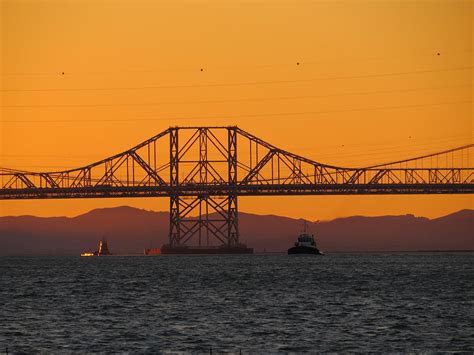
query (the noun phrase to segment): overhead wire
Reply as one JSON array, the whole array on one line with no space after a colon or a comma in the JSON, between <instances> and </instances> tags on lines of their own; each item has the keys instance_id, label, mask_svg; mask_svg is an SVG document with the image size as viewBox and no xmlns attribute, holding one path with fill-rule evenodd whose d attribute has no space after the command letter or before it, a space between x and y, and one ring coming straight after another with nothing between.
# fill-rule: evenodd
<instances>
[{"instance_id":1,"label":"overhead wire","mask_svg":"<svg viewBox=\"0 0 474 355\"><path fill-rule=\"evenodd\" d=\"M419 74L439 72L445 72L471 70L474 66L464 66L466 67L448 68L426 70L410 71L374 74L339 76L318 77L305 79L279 80L258 81L223 83L193 84L175 85L148 86L110 87L82 88L53 88L31 89L0 89L0 92L57 92L80 91L110 91L133 90L165 89L180 88L223 87L244 86L255 85L268 85L294 83L298 83L318 81L331 80L354 79L381 77L404 75Z\"/></svg>"},{"instance_id":2,"label":"overhead wire","mask_svg":"<svg viewBox=\"0 0 474 355\"><path fill-rule=\"evenodd\" d=\"M311 95L270 97L230 99L202 100L186 101L153 102L137 103L109 103L87 104L68 104L18 105L0 105L0 108L20 108L65 107L95 107L142 106L170 105L177 104L181 105L188 104L218 103L233 102L253 102L264 101L287 100L292 100L335 97L350 96L368 95L392 93L410 92L436 90L449 89L468 87L472 87L472 84L459 84L461 85L443 86L432 87L410 88L387 90L380 90L340 93L320 95Z\"/></svg>"},{"instance_id":3,"label":"overhead wire","mask_svg":"<svg viewBox=\"0 0 474 355\"><path fill-rule=\"evenodd\" d=\"M370 169L375 168L403 163L418 160L416 161L429 158L433 156L444 155L453 152L467 149L471 149L474 145L473 143L462 146L456 146L456 147L441 151L432 152L428 154L425 153L420 156L412 157L405 159L397 161L372 165L374 164L366 165L358 165L362 163L358 161L357 165L351 165L349 169L355 169L366 168ZM22 168L59 168L76 169L78 166L52 165L27 165ZM35 172L24 170L20 170L0 167L0 173L13 174L11 173L19 172L34 173L36 174L41 172ZM314 160L315 162L322 163L322 161L318 160Z\"/></svg>"},{"instance_id":4,"label":"overhead wire","mask_svg":"<svg viewBox=\"0 0 474 355\"><path fill-rule=\"evenodd\" d=\"M425 150L429 147L448 143L458 143L465 140L472 140L473 135L469 136L461 135L463 136L455 136L447 138L428 138L417 140L415 144L410 144L402 143L398 140L389 142L377 143L353 144L348 144L344 145L343 150L354 149L354 147L361 146L373 148L362 152L346 154L342 151L335 153L317 153L317 157L321 158L334 157L340 157L344 158L348 157L359 156L376 155L378 151L386 157L386 151L397 153L407 151L405 150L400 151L398 148L417 148L416 151ZM10 158L21 159L25 158L58 159L69 159L73 158L78 159L100 159L95 155L68 155L46 154L30 154L26 155L18 154L0 154L0 159L3 158L9 159ZM312 151L316 150L314 148L294 147L289 150L295 153ZM335 148L341 148L341 144L337 145L325 145L319 148L323 151L330 149L334 151ZM239 154L245 153L249 153L249 149L239 149ZM375 148L373 147L387 146L380 148Z\"/></svg>"},{"instance_id":5,"label":"overhead wire","mask_svg":"<svg viewBox=\"0 0 474 355\"><path fill-rule=\"evenodd\" d=\"M397 162L399 161L401 155L409 154L410 156L417 155L425 155L428 151L431 152L436 148L426 146L428 147L413 149L415 147L406 147L406 149L393 149L389 152L385 151L378 154L370 150L362 152L351 154L343 154L330 156L326 156L323 154L319 155L315 155L314 159L319 162L323 162L328 159L336 159L339 161L343 161L345 165L349 160L351 166L358 166L362 164L371 163L371 166L380 166L387 165L386 161L391 158L398 159ZM382 158L384 161L375 165L376 160ZM365 157L365 159L358 159L355 161L353 160L358 157ZM472 144L472 140L469 142L471 143L463 142L464 145ZM401 161L404 161L412 158L408 158ZM458 147L460 142L455 146Z\"/></svg>"},{"instance_id":6,"label":"overhead wire","mask_svg":"<svg viewBox=\"0 0 474 355\"><path fill-rule=\"evenodd\" d=\"M0 90L4 92L31 91L67 91L100 90L127 90L161 88L173 88L188 87L225 86L256 85L263 84L305 82L320 80L335 80L349 78L363 78L413 74L433 72L440 72L472 69L473 65L467 67L417 71L367 75L347 76L328 77L294 80L281 80L257 82L227 83L223 83L188 85L145 87L113 88L57 89L15 89L17 90L4 89ZM313 95L286 97L262 98L247 98L237 99L205 100L189 102L188 103L236 102L245 101L259 101L310 98L340 96L359 95L411 91L426 90L461 87L466 87L472 85L453 85L455 86L424 88L419 88L395 90L385 90L362 92L356 92L322 95ZM250 115L232 115L231 118L265 117L295 115L320 114L338 112L350 112L406 108L443 105L471 103L471 100L460 101L409 105L386 106L369 108L354 109L332 110L308 112L272 113L266 113ZM229 115L220 115L218 116L188 117L164 118L146 118L124 119L88 120L56 120L16 121L12 120L0 121L0 123L19 123L26 122L30 123L43 122L102 122L141 121L168 120L195 120L221 118ZM80 106L133 106L171 104L182 104L187 102L168 102L170 103L104 104L80 104ZM0 106L5 108L12 107L60 107L79 106L66 104L64 105L10 105Z\"/></svg>"},{"instance_id":7,"label":"overhead wire","mask_svg":"<svg viewBox=\"0 0 474 355\"><path fill-rule=\"evenodd\" d=\"M374 149L365 149L362 151L357 153L351 152L349 153L340 151L336 153L318 153L316 157L323 158L338 157L343 158L347 158L359 156L366 156L370 154L371 156L378 155L382 155L386 156L391 153L396 154L407 152L419 151L423 151L427 149L432 149L431 146L436 146L442 144L448 144L455 142L458 147L460 141L472 141L472 137L463 136L462 138L458 138L454 139L453 138L428 141L424 142L420 142L412 144L407 144L399 145L398 147L392 144L385 147L380 147L374 148L378 145L371 144L369 143L364 146L372 148ZM354 148L350 145L349 145L341 150L348 150ZM298 149L298 151L304 151L304 149ZM401 150L397 148L404 148ZM329 149L327 146L325 149Z\"/></svg>"},{"instance_id":8,"label":"overhead wire","mask_svg":"<svg viewBox=\"0 0 474 355\"><path fill-rule=\"evenodd\" d=\"M199 66L195 65L177 68L149 69L127 69L107 70L85 71L69 71L65 70L38 72L26 72L0 73L0 76L45 76L82 75L137 74L184 72L215 71L261 69L269 68L302 66L326 63L364 62L389 60L405 58L424 57L440 57L441 53L443 57L462 54L472 53L472 49L465 49L445 51L439 50L434 50L430 48L425 52L416 54L412 53L404 55L397 54L393 55L369 57L351 57L335 58L307 59L303 56L296 58L293 62L277 63L270 64L266 63L259 64L225 65L203 64Z\"/></svg>"},{"instance_id":9,"label":"overhead wire","mask_svg":"<svg viewBox=\"0 0 474 355\"><path fill-rule=\"evenodd\" d=\"M248 118L253 118L276 117L298 115L312 115L336 113L369 111L386 110L409 108L413 108L457 104L465 104L472 103L472 100L460 100L458 101L444 102L404 105L385 106L351 109L327 110L318 111L296 112L267 113L231 115L227 114L213 115L214 116L209 115L197 117L183 117L185 116L177 117L145 118L112 119L95 119L73 120L69 119L61 120L2 120L0 123L52 123L73 122L77 123L90 122L130 122L151 121L174 120L197 120L220 119L227 118L231 119Z\"/></svg>"}]
</instances>

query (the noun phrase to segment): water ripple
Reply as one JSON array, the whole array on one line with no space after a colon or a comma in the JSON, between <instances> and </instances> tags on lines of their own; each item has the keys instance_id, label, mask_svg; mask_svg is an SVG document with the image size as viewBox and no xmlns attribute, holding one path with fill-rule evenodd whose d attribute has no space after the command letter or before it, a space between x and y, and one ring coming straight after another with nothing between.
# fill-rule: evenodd
<instances>
[{"instance_id":1,"label":"water ripple","mask_svg":"<svg viewBox=\"0 0 474 355\"><path fill-rule=\"evenodd\" d=\"M312 258L280 256L245 256L115 257L93 258L57 257L43 258L0 258L0 352L7 347L11 352L128 352L141 353L177 351L208 352L212 349L217 352L357 352L364 351L383 352L454 351L469 352L474 350L474 254L449 253L411 254L338 254Z\"/></svg>"}]
</instances>

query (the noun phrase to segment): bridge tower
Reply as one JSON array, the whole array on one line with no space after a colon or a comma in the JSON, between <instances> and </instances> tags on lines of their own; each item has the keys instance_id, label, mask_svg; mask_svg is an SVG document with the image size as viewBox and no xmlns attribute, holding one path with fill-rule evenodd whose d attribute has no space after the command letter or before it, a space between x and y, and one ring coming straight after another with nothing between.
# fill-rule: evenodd
<instances>
[{"instance_id":1,"label":"bridge tower","mask_svg":"<svg viewBox=\"0 0 474 355\"><path fill-rule=\"evenodd\" d=\"M180 145L180 127L173 127L169 129L170 157L170 209L169 232L169 247L174 248L184 247L191 238L200 247L215 245L216 242L221 245L229 247L239 246L237 183L237 127L227 127L227 145L223 144L215 136L208 127L198 128L195 134ZM228 181L227 193L223 196L216 196L209 193L209 185L221 183L224 179ZM220 176L211 164L220 162L226 164L227 177ZM212 143L219 151L221 160L208 157L209 147ZM194 154L185 159L186 154L196 144L199 152L197 161ZM185 173L181 174L180 168L184 164L192 165ZM183 185L188 188L183 192Z\"/></svg>"}]
</instances>

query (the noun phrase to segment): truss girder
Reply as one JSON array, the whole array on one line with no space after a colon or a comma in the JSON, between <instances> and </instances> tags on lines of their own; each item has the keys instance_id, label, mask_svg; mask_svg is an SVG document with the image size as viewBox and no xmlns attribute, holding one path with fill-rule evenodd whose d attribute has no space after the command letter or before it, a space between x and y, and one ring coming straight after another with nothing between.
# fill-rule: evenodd
<instances>
[{"instance_id":1,"label":"truss girder","mask_svg":"<svg viewBox=\"0 0 474 355\"><path fill-rule=\"evenodd\" d=\"M0 199L3 189L30 189L33 194L44 188L70 189L107 186L112 188L142 186L148 185L151 189L160 186L177 186L181 184L196 184L202 187L219 184L240 185L250 184L262 186L276 184L362 184L389 184L393 183L408 184L453 184L472 183L474 168L467 166L437 167L432 165L421 168L406 167L402 168L393 166L397 164L416 163L416 159L389 163L375 167L355 169L337 167L313 161L278 148L236 127L174 127L165 131L127 151L82 168L57 172L34 172L18 171L4 168L0 170ZM165 151L157 152L155 143L166 136L170 137L169 158L157 167L156 163L157 155L164 157ZM237 159L237 140L248 140L251 144L251 152L241 153ZM179 145L178 137L182 131L190 131L193 133ZM187 170L183 169L183 176L179 176L180 167L186 162L195 163ZM192 146L200 146L198 157L190 157ZM459 148L468 156L473 144ZM212 147L217 153L218 157L210 158L209 153ZM220 130L228 131L227 138L217 135ZM169 171L169 179L164 179L162 173ZM146 154L139 150L148 150L148 159L144 159ZM441 153L450 154L457 150L452 149ZM433 154L418 159L433 158ZM438 160L445 160L442 155ZM235 151L229 151L230 147Z\"/></svg>"}]
</instances>

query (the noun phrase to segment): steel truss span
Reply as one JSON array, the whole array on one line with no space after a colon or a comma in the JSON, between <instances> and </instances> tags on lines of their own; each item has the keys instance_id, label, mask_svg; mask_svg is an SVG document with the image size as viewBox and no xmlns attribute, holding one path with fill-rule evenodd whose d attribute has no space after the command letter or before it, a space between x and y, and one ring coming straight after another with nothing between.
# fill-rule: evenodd
<instances>
[{"instance_id":1,"label":"steel truss span","mask_svg":"<svg viewBox=\"0 0 474 355\"><path fill-rule=\"evenodd\" d=\"M470 194L474 192L473 144L437 153L375 166L360 168L339 167L320 163L278 148L235 126L217 127L172 127L124 152L80 168L53 172L32 172L0 168L0 199L99 198L126 197L168 197L170 201L170 223L169 242L171 246L224 244L230 246L239 245L238 214L237 196L282 195L345 195L394 194Z\"/></svg>"}]
</instances>

